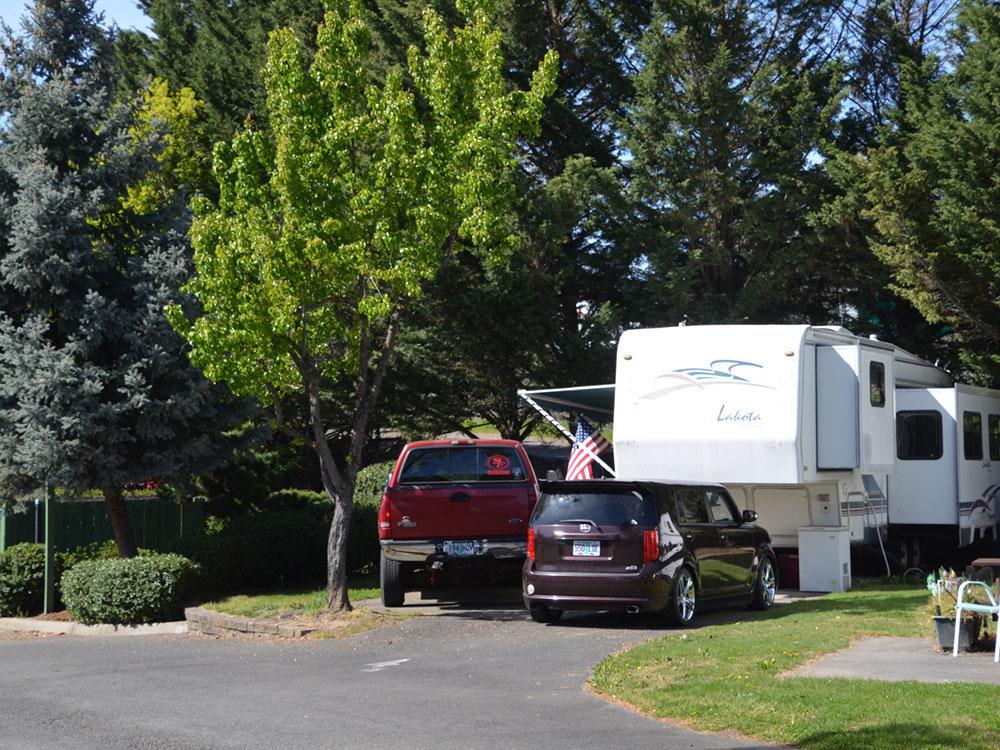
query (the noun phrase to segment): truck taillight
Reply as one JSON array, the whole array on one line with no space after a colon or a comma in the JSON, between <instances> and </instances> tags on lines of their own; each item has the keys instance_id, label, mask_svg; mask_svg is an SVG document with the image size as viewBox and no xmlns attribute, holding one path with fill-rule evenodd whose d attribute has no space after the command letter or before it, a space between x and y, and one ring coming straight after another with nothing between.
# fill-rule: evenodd
<instances>
[{"instance_id":1,"label":"truck taillight","mask_svg":"<svg viewBox=\"0 0 1000 750\"><path fill-rule=\"evenodd\" d=\"M643 531L643 559L644 563L654 562L659 559L659 546L658 531L654 529Z\"/></svg>"},{"instance_id":2,"label":"truck taillight","mask_svg":"<svg viewBox=\"0 0 1000 750\"><path fill-rule=\"evenodd\" d=\"M381 501L378 517L378 535L380 539L386 539L390 538L391 525L390 514L390 502L387 494L384 494Z\"/></svg>"},{"instance_id":3,"label":"truck taillight","mask_svg":"<svg viewBox=\"0 0 1000 750\"><path fill-rule=\"evenodd\" d=\"M527 555L528 559L533 560L535 559L535 531L533 528L529 528L527 534Z\"/></svg>"}]
</instances>

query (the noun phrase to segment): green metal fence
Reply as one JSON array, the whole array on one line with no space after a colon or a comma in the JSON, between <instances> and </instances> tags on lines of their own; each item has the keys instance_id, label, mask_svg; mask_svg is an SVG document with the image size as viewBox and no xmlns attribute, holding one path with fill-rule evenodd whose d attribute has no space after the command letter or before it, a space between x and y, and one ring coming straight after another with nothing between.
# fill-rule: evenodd
<instances>
[{"instance_id":1,"label":"green metal fence","mask_svg":"<svg viewBox=\"0 0 1000 750\"><path fill-rule=\"evenodd\" d=\"M154 496L133 496L125 499L137 546L151 549L164 549L177 540L201 534L204 517L204 503L200 501L188 501L179 503ZM113 534L103 497L85 497L81 498L58 498L54 504L54 548L59 551L68 551L87 544L113 539ZM24 512L4 512L0 508L0 551L11 545L23 542L44 542L45 514L44 502L26 504L18 509Z\"/></svg>"}]
</instances>

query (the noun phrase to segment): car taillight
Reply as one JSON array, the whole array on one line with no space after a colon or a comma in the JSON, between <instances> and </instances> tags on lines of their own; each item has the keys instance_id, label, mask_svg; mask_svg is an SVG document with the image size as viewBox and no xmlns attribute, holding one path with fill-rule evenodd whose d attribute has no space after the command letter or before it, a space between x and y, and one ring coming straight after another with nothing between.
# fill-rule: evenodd
<instances>
[{"instance_id":1,"label":"car taillight","mask_svg":"<svg viewBox=\"0 0 1000 750\"><path fill-rule=\"evenodd\" d=\"M378 517L378 535L380 539L385 539L390 538L391 525L390 516L390 502L387 494L384 494L380 505Z\"/></svg>"},{"instance_id":2,"label":"car taillight","mask_svg":"<svg viewBox=\"0 0 1000 750\"><path fill-rule=\"evenodd\" d=\"M527 555L528 559L533 560L535 559L535 531L533 528L529 528L527 534Z\"/></svg>"},{"instance_id":3,"label":"car taillight","mask_svg":"<svg viewBox=\"0 0 1000 750\"><path fill-rule=\"evenodd\" d=\"M653 562L659 559L659 546L658 531L654 529L643 531L643 559L644 563Z\"/></svg>"}]
</instances>

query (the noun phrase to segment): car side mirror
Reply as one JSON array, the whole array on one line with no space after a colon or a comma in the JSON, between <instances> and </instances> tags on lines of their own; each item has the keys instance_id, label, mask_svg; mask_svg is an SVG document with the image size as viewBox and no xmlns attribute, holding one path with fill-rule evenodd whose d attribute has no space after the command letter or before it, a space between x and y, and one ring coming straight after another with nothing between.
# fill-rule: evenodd
<instances>
[{"instance_id":1,"label":"car side mirror","mask_svg":"<svg viewBox=\"0 0 1000 750\"><path fill-rule=\"evenodd\" d=\"M742 521L745 523L754 523L758 520L758 515L756 511L747 509L742 511Z\"/></svg>"}]
</instances>

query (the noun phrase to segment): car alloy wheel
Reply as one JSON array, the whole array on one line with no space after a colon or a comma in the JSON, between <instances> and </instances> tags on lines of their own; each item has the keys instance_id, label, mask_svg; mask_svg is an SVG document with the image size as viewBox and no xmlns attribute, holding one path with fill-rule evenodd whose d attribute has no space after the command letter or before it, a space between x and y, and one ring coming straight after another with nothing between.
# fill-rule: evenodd
<instances>
[{"instance_id":1,"label":"car alloy wheel","mask_svg":"<svg viewBox=\"0 0 1000 750\"><path fill-rule=\"evenodd\" d=\"M675 625L687 625L693 620L696 612L697 596L695 580L692 574L688 568L682 568L675 577L671 609L671 619Z\"/></svg>"},{"instance_id":2,"label":"car alloy wheel","mask_svg":"<svg viewBox=\"0 0 1000 750\"><path fill-rule=\"evenodd\" d=\"M761 560L758 570L757 579L752 601L752 608L760 610L768 610L773 605L776 593L777 581L774 563L768 556Z\"/></svg>"}]
</instances>

